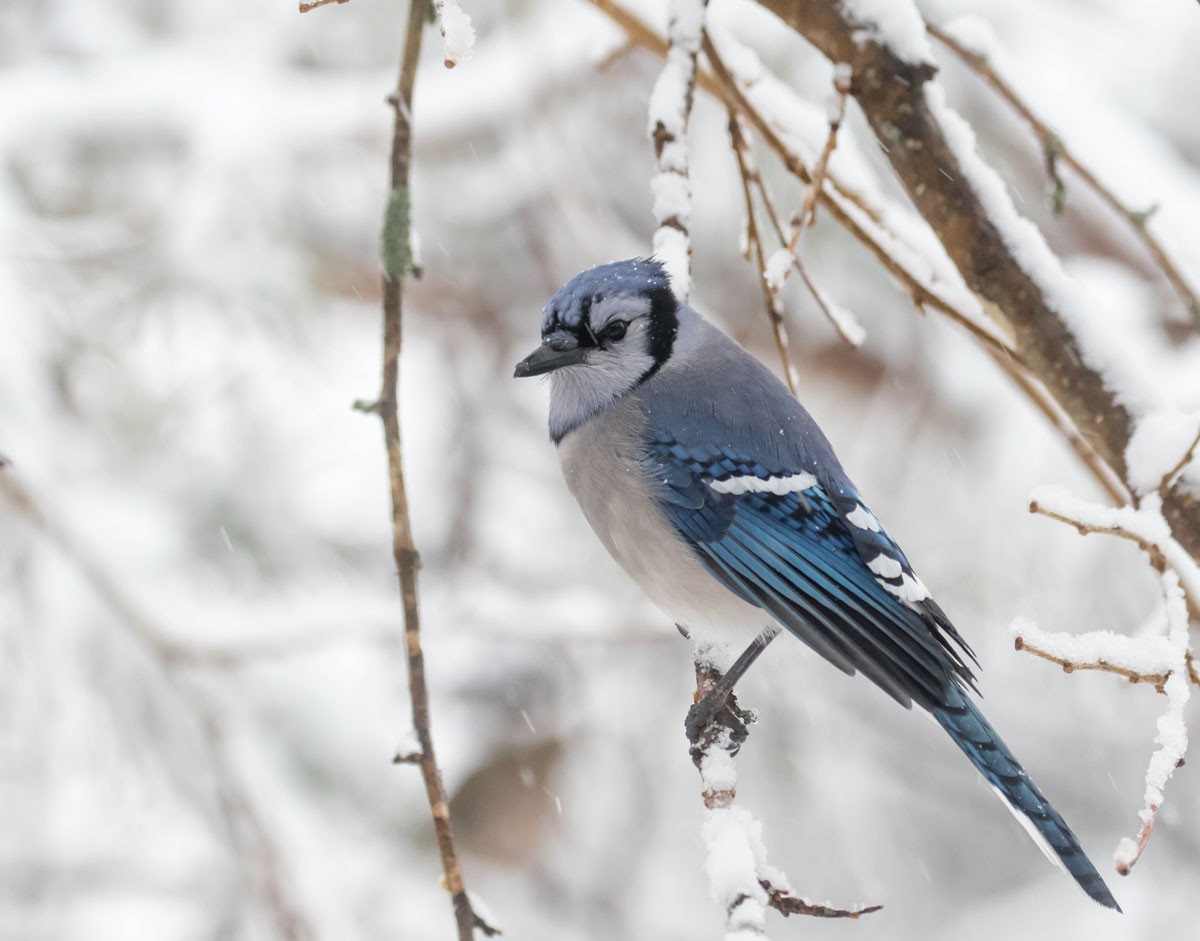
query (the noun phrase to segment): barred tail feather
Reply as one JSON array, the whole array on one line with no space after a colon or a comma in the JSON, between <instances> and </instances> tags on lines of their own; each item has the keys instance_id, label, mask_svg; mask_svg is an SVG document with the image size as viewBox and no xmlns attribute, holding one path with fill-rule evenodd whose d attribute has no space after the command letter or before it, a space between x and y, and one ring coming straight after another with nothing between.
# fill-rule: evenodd
<instances>
[{"instance_id":1,"label":"barred tail feather","mask_svg":"<svg viewBox=\"0 0 1200 941\"><path fill-rule=\"evenodd\" d=\"M963 691L955 687L948 692L945 702L931 711L934 717L1000 796L1051 861L1065 869L1092 899L1119 912L1120 907L1064 820L1045 798L1002 740Z\"/></svg>"}]
</instances>

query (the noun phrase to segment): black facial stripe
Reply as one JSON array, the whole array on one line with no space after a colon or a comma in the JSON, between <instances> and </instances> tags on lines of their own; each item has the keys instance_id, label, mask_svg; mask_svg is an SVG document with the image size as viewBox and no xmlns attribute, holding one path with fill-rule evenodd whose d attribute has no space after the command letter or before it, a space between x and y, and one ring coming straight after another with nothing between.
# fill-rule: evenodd
<instances>
[{"instance_id":1,"label":"black facial stripe","mask_svg":"<svg viewBox=\"0 0 1200 941\"><path fill-rule=\"evenodd\" d=\"M648 338L648 351L653 360L653 364L639 380L639 384L650 378L670 357L678 330L678 303L671 289L665 285L652 289L649 293L650 304Z\"/></svg>"}]
</instances>

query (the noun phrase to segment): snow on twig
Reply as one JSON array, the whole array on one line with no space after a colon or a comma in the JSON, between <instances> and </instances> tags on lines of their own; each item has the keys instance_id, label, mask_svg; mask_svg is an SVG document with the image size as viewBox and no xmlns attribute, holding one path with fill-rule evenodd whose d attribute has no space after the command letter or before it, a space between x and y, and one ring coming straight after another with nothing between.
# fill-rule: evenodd
<instances>
[{"instance_id":1,"label":"snow on twig","mask_svg":"<svg viewBox=\"0 0 1200 941\"><path fill-rule=\"evenodd\" d=\"M1191 692L1187 676L1188 621L1187 605L1176 572L1168 570L1161 574L1168 627L1167 638L1172 649L1171 670L1163 686L1167 699L1167 708L1157 721L1156 750L1151 757L1146 772L1143 810L1139 813L1143 824L1136 840L1125 838L1119 844L1114 854L1118 872L1126 876L1140 858L1146 846L1164 798L1164 789L1175 770L1183 764L1188 744L1188 736L1184 713Z\"/></svg>"},{"instance_id":2,"label":"snow on twig","mask_svg":"<svg viewBox=\"0 0 1200 941\"><path fill-rule=\"evenodd\" d=\"M1195 438L1184 454L1165 474L1161 471L1171 452L1146 444L1146 468L1158 467L1145 478L1160 480L1157 491L1140 496L1135 505L1115 508L1086 503L1061 488L1041 487L1031 495L1030 510L1076 527L1081 534L1104 533L1132 540L1144 551L1161 578L1166 635L1132 638L1101 631L1078 635L1046 633L1021 618L1012 625L1017 647L1061 665L1066 670L1101 670L1124 676L1134 682L1150 682L1168 701L1157 723L1156 749L1148 763L1140 829L1136 839L1122 838L1114 854L1118 873L1128 874L1144 852L1164 797L1165 786L1176 768L1183 763L1188 741L1184 710L1191 694L1190 683L1197 681L1189 645L1189 605L1200 611L1200 567L1173 537L1162 512L1162 492L1192 456L1197 442Z\"/></svg>"},{"instance_id":3,"label":"snow on twig","mask_svg":"<svg viewBox=\"0 0 1200 941\"><path fill-rule=\"evenodd\" d=\"M1155 491L1164 495L1175 479L1194 459L1200 440L1200 415L1170 410L1160 410L1141 417L1135 427L1126 451L1127 475L1131 485L1139 495Z\"/></svg>"},{"instance_id":4,"label":"snow on twig","mask_svg":"<svg viewBox=\"0 0 1200 941\"><path fill-rule=\"evenodd\" d=\"M1200 611L1200 566L1174 538L1161 510L1161 496L1156 493L1143 496L1138 506L1106 507L1083 501L1061 487L1038 487L1030 496L1030 511L1074 526L1081 534L1106 533L1133 541L1149 556L1152 564L1160 571L1168 567L1175 570L1192 605Z\"/></svg>"},{"instance_id":5,"label":"snow on twig","mask_svg":"<svg viewBox=\"0 0 1200 941\"><path fill-rule=\"evenodd\" d=\"M462 11L457 0L433 0L439 23L439 28L443 41L444 65L449 69L469 59L474 46L476 34L469 15Z\"/></svg>"},{"instance_id":6,"label":"snow on twig","mask_svg":"<svg viewBox=\"0 0 1200 941\"><path fill-rule=\"evenodd\" d=\"M687 134L696 77L696 61L700 50L707 0L670 0L666 61L651 92L648 109L648 133L654 145L657 170L651 180L652 210L657 226L653 239L653 253L665 266L671 278L674 290L681 301L686 301L690 292L690 259L691 191L688 173Z\"/></svg>"},{"instance_id":7,"label":"snow on twig","mask_svg":"<svg viewBox=\"0 0 1200 941\"><path fill-rule=\"evenodd\" d=\"M905 63L915 66L933 63L933 54L926 35L925 23L915 4L907 0L839 0L841 6L851 22L858 26L854 34L854 42L860 46L869 43L885 45Z\"/></svg>"},{"instance_id":8,"label":"snow on twig","mask_svg":"<svg viewBox=\"0 0 1200 941\"><path fill-rule=\"evenodd\" d=\"M772 907L785 916L795 914L831 918L853 918L880 910L879 905L847 910L813 903L792 895L785 875L768 864L762 825L748 810L735 806L737 775L734 756L748 734L735 698L731 693L726 708L715 715L704 728L690 755L700 775L705 810L701 833L706 850L705 866L712 896L725 910L725 941L749 941L766 938L766 911ZM703 653L696 651L697 701L701 700L721 679L721 674Z\"/></svg>"},{"instance_id":9,"label":"snow on twig","mask_svg":"<svg viewBox=\"0 0 1200 941\"><path fill-rule=\"evenodd\" d=\"M966 66L977 74L1005 100L1031 128L1040 141L1052 187L1051 195L1054 211L1063 212L1068 191L1057 170L1060 162L1068 167L1118 215L1126 221L1189 311L1196 324L1200 327L1200 297L1149 227L1150 210L1134 210L1126 205L1079 160L1060 136L1034 112L1008 75L1013 71L1004 67L1003 53L989 25L977 17L970 16L957 19L941 27L929 25L928 33L951 50Z\"/></svg>"}]
</instances>

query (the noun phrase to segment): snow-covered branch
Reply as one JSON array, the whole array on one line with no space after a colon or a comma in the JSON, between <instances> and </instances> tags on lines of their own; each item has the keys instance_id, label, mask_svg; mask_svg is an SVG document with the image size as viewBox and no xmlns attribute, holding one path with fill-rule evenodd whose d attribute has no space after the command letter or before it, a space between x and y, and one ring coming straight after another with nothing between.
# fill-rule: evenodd
<instances>
[{"instance_id":1,"label":"snow-covered branch","mask_svg":"<svg viewBox=\"0 0 1200 941\"><path fill-rule=\"evenodd\" d=\"M1019 215L1000 178L977 154L972 130L944 103L920 17L911 4L897 4L884 20L878 19L882 6L856 3L829 4L815 0L760 0L835 62L850 63L854 77L852 92L914 205L937 235L967 285L981 301L984 309L1011 338L1019 359L1042 383L1080 432L1120 479L1128 481L1126 454L1136 419L1114 376L1107 351L1089 327L1088 310L1035 227ZM1200 490L1177 482L1163 498L1162 513L1176 539L1193 558L1200 557Z\"/></svg>"},{"instance_id":2,"label":"snow-covered branch","mask_svg":"<svg viewBox=\"0 0 1200 941\"><path fill-rule=\"evenodd\" d=\"M767 938L766 913L771 907L785 916L794 914L828 918L855 918L881 909L880 904L847 910L814 903L793 895L784 874L768 864L761 823L746 809L735 805L737 778L735 755L747 738L746 723L754 717L741 711L731 693L724 709L718 711L703 729L690 754L700 776L705 810L702 831L707 856L705 866L712 896L725 909L725 941L749 941ZM705 652L696 651L697 702L716 687L722 675Z\"/></svg>"},{"instance_id":3,"label":"snow-covered branch","mask_svg":"<svg viewBox=\"0 0 1200 941\"><path fill-rule=\"evenodd\" d=\"M1189 647L1189 607L1200 611L1200 567L1173 538L1161 512L1161 495L1157 492L1142 495L1135 506L1112 508L1088 504L1060 488L1039 488L1031 497L1030 510L1075 527L1081 534L1102 533L1128 539L1140 547L1161 577L1163 634L1133 638L1100 631L1076 635L1044 632L1022 618L1012 625L1017 647L1062 666L1066 671L1099 670L1124 676L1133 682L1150 682L1168 701L1158 721L1157 747L1148 764L1140 830L1136 838L1123 838L1115 853L1117 871L1127 875L1145 850L1164 797L1164 789L1175 768L1183 763L1188 741L1184 710L1191 694L1190 683L1198 681ZM1164 490L1183 464L1176 462L1158 477ZM1194 453L1195 443L1186 452L1187 460Z\"/></svg>"},{"instance_id":4,"label":"snow-covered branch","mask_svg":"<svg viewBox=\"0 0 1200 941\"><path fill-rule=\"evenodd\" d=\"M949 49L969 68L976 73L1021 116L1038 137L1052 187L1051 198L1055 212L1063 212L1068 192L1057 168L1060 162L1069 168L1118 215L1127 223L1130 230L1142 243L1156 265L1188 310L1196 325L1200 328L1200 298L1166 248L1148 225L1155 209L1136 210L1129 207L1082 162L1058 133L1039 117L1018 91L1012 81L1004 75L997 61L1001 56L990 30L981 20L972 17L958 20L941 27L929 25L929 33Z\"/></svg>"},{"instance_id":5,"label":"snow-covered branch","mask_svg":"<svg viewBox=\"0 0 1200 941\"><path fill-rule=\"evenodd\" d=\"M696 78L696 61L700 50L707 0L670 0L666 61L651 93L648 110L648 133L654 145L656 169L651 181L652 209L657 226L653 239L653 253L667 268L676 295L685 302L690 292L690 262L691 190L688 172L687 134Z\"/></svg>"}]
</instances>

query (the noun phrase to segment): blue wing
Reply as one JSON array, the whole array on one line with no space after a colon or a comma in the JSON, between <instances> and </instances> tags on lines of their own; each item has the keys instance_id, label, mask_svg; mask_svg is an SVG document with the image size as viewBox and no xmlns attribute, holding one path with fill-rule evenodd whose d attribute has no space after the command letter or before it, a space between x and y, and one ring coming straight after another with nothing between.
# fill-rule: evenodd
<instances>
[{"instance_id":1,"label":"blue wing","mask_svg":"<svg viewBox=\"0 0 1200 941\"><path fill-rule=\"evenodd\" d=\"M648 440L645 460L660 484L659 497L664 512L710 573L738 596L770 613L786 628L845 672L862 672L907 708L915 701L929 710L944 702L949 687L974 682L960 651L974 657L916 577L901 551L857 497L849 483L831 484L802 469L768 467L725 449L685 446L667 435Z\"/></svg>"}]
</instances>

